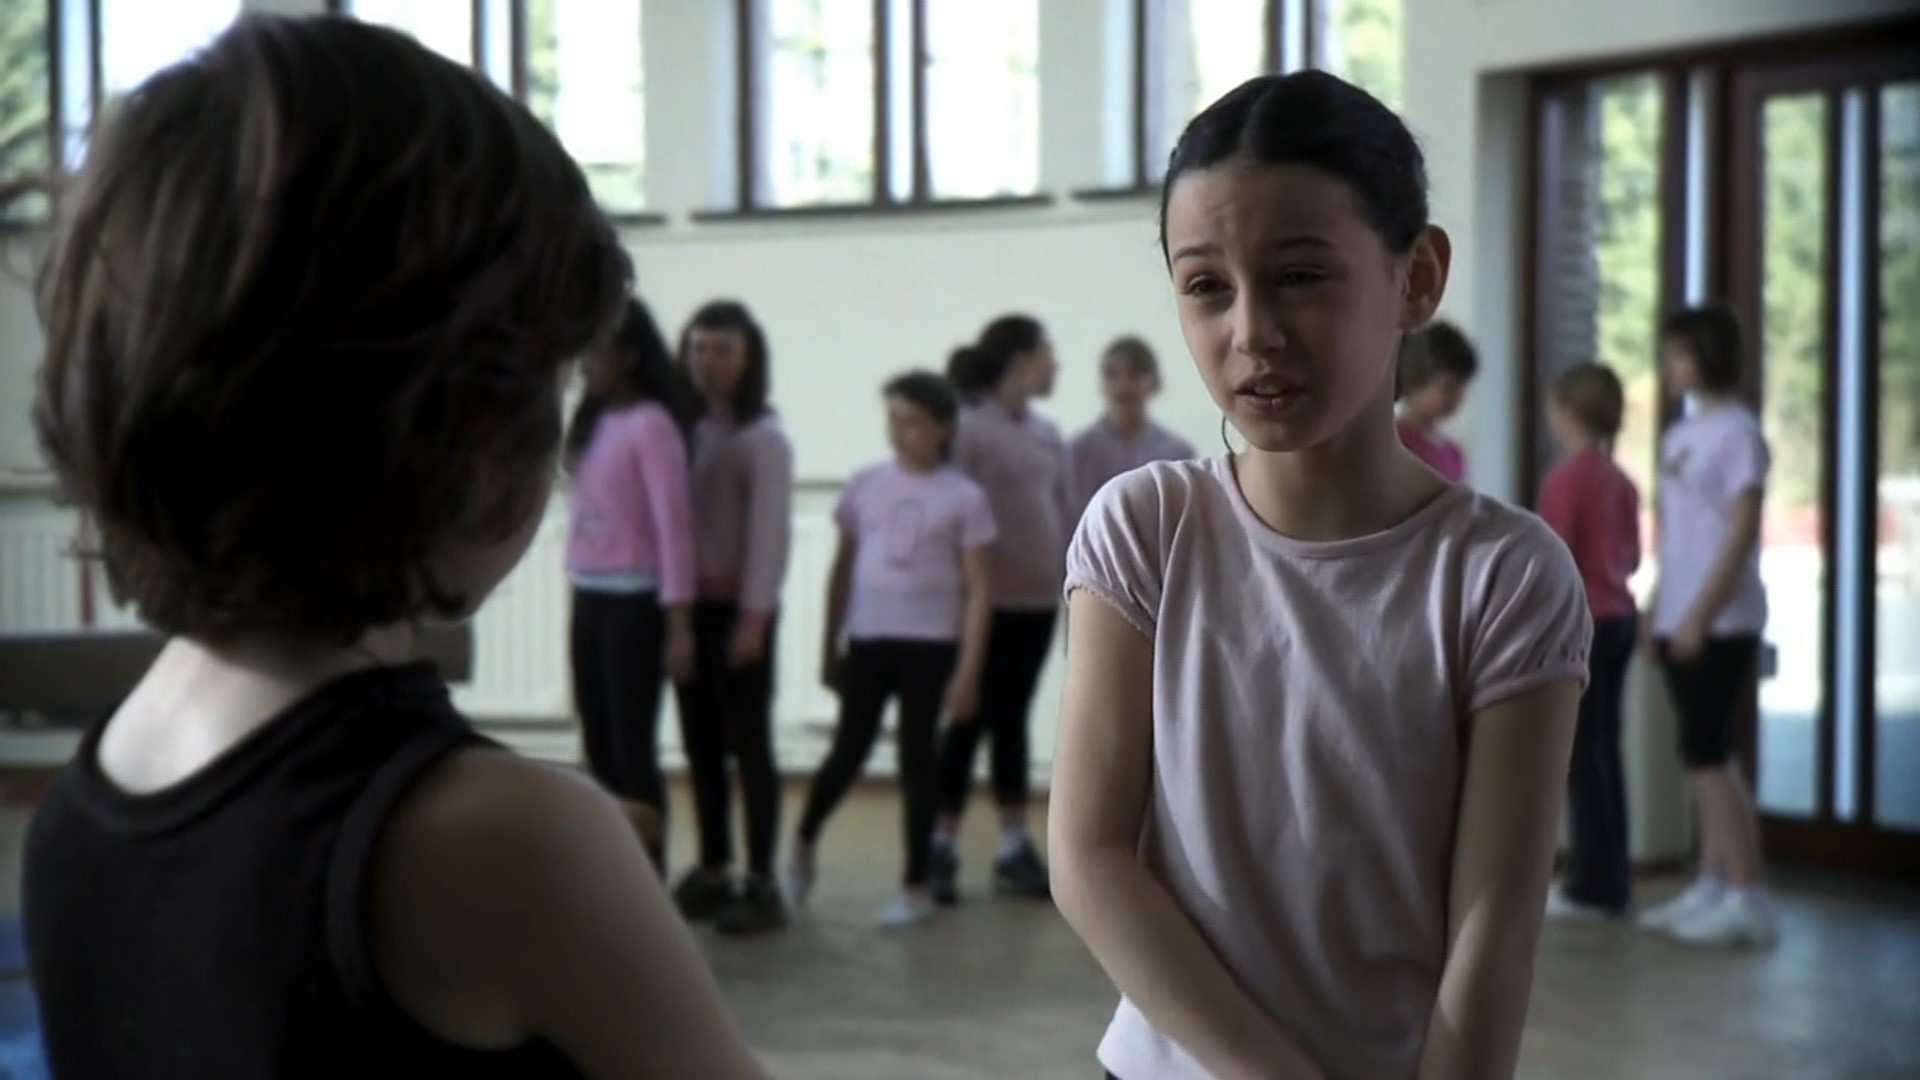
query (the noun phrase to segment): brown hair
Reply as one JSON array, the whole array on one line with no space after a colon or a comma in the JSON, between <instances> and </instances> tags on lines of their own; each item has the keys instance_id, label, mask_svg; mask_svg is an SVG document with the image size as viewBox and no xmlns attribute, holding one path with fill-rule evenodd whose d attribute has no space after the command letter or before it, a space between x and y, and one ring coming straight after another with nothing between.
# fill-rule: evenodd
<instances>
[{"instance_id":1,"label":"brown hair","mask_svg":"<svg viewBox=\"0 0 1920 1080\"><path fill-rule=\"evenodd\" d=\"M1550 390L1551 398L1591 435L1603 441L1611 442L1618 434L1622 426L1625 404L1623 385L1615 372L1607 366L1596 363L1582 363L1562 372L1555 380Z\"/></svg>"},{"instance_id":2,"label":"brown hair","mask_svg":"<svg viewBox=\"0 0 1920 1080\"><path fill-rule=\"evenodd\" d=\"M1102 368L1104 373L1109 361L1118 361L1130 375L1159 378L1157 358L1149 345L1138 336L1126 335L1112 341L1102 354Z\"/></svg>"},{"instance_id":3,"label":"brown hair","mask_svg":"<svg viewBox=\"0 0 1920 1080\"><path fill-rule=\"evenodd\" d=\"M33 419L64 493L94 520L114 593L160 631L215 639L257 631L347 641L367 628L465 607L434 582L429 566L450 541L484 541L510 534L544 503L555 473L563 369L619 314L631 266L572 159L528 113L470 72L396 33L342 18L245 16L201 54L161 72L133 92L94 140L41 274L40 305L46 343Z\"/></svg>"},{"instance_id":4,"label":"brown hair","mask_svg":"<svg viewBox=\"0 0 1920 1080\"><path fill-rule=\"evenodd\" d=\"M1403 335L1396 375L1396 398L1416 392L1444 374L1470 381L1478 372L1477 352L1462 330L1447 321L1436 321L1419 330Z\"/></svg>"}]
</instances>

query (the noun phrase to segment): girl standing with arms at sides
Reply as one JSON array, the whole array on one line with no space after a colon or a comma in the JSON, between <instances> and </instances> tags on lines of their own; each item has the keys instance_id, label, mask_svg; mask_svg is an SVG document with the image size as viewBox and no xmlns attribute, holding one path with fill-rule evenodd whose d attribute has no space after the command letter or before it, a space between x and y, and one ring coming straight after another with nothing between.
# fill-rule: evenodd
<instances>
[{"instance_id":1,"label":"girl standing with arms at sides","mask_svg":"<svg viewBox=\"0 0 1920 1080\"><path fill-rule=\"evenodd\" d=\"M769 404L770 358L765 333L742 303L718 300L699 308L682 334L680 355L699 398L700 417L694 430L691 481L695 518L697 601L694 611L694 671L677 689L682 739L694 792L700 835L699 863L677 886L674 897L689 920L715 919L721 932L752 935L786 925L785 905L773 874L782 795L774 748L773 708L778 605L791 547L792 448ZM735 883L730 815L736 773L746 816L747 874Z\"/></svg>"},{"instance_id":2,"label":"girl standing with arms at sides","mask_svg":"<svg viewBox=\"0 0 1920 1080\"><path fill-rule=\"evenodd\" d=\"M856 473L844 490L835 514L841 538L828 588L823 682L841 698L841 714L832 749L816 773L795 842L789 892L802 903L814 879L816 844L826 820L865 766L889 698L898 699L899 782L903 793L906 864L902 892L882 911L881 922L892 927L917 922L932 914L928 857L939 796L935 747L939 722L974 714L988 628L988 558L996 527L984 492L948 463L959 404L945 379L929 372L913 372L894 379L884 389L893 459Z\"/></svg>"},{"instance_id":3,"label":"girl standing with arms at sides","mask_svg":"<svg viewBox=\"0 0 1920 1080\"><path fill-rule=\"evenodd\" d=\"M1652 607L1651 636L1679 718L1680 750L1695 801L1700 853L1699 877L1675 899L1642 913L1642 925L1688 943L1709 946L1768 945L1777 938L1777 921L1763 884L1756 810L1733 755L1732 732L1735 706L1755 675L1768 608L1759 566L1760 515L1771 458L1758 419L1739 399L1746 356L1738 323L1724 307L1700 307L1680 311L1663 325L1660 349L1665 383L1671 396L1691 399L1692 414L1669 427L1662 438L1657 507L1659 578Z\"/></svg>"},{"instance_id":4,"label":"girl standing with arms at sides","mask_svg":"<svg viewBox=\"0 0 1920 1080\"><path fill-rule=\"evenodd\" d=\"M1591 630L1579 578L1565 547L1538 518L1440 478L1401 446L1393 428L1393 372L1401 336L1429 318L1442 299L1451 252L1447 234L1428 222L1423 156L1402 121L1370 95L1322 71L1252 79L1192 120L1173 151L1163 191L1162 239L1182 330L1202 382L1248 449L1196 462L1156 463L1109 482L1082 517L1068 559L1068 666L1049 820L1057 904L1125 997L1098 1052L1120 1080L1329 1078L1487 1080L1514 1075Z\"/></svg>"},{"instance_id":5,"label":"girl standing with arms at sides","mask_svg":"<svg viewBox=\"0 0 1920 1080\"><path fill-rule=\"evenodd\" d=\"M1050 394L1057 369L1053 349L1043 327L1029 316L1008 314L988 324L976 344L957 351L947 367L968 406L962 412L953 452L954 464L985 491L998 532L990 563L991 618L977 710L945 727L940 750L941 806L933 843L930 886L936 903L957 903L957 831L971 789L976 749L983 734L992 740L991 777L1001 825L993 882L999 893L1041 899L1049 897L1048 874L1028 832L1030 707L1040 674L1052 649L1064 552L1076 511L1069 458L1057 427L1030 408L1032 400Z\"/></svg>"},{"instance_id":6,"label":"girl standing with arms at sides","mask_svg":"<svg viewBox=\"0 0 1920 1080\"><path fill-rule=\"evenodd\" d=\"M481 1078L763 1077L724 1012L716 985L612 798L579 774L523 759L475 733L432 663L411 659L419 621L467 619L521 559L548 507L562 446L562 389L574 359L611 329L631 284L627 257L575 164L544 125L473 73L395 32L345 19L247 15L193 57L157 73L107 115L66 198L39 285L46 344L32 420L65 495L96 524L113 591L168 643L116 712L89 732L34 814L26 851L23 916L42 1036L52 1074L68 1078L328 1078L372 1075Z\"/></svg>"},{"instance_id":7,"label":"girl standing with arms at sides","mask_svg":"<svg viewBox=\"0 0 1920 1080\"><path fill-rule=\"evenodd\" d=\"M1467 474L1464 453L1459 444L1441 432L1440 426L1457 413L1478 367L1477 353L1464 333L1450 323L1437 321L1403 339L1398 369L1400 412L1396 425L1400 440L1424 462L1449 481L1464 484Z\"/></svg>"},{"instance_id":8,"label":"girl standing with arms at sides","mask_svg":"<svg viewBox=\"0 0 1920 1080\"><path fill-rule=\"evenodd\" d=\"M1631 903L1627 800L1621 752L1621 719L1626 672L1637 641L1637 605L1628 581L1640 563L1640 497L1632 481L1612 459L1626 404L1620 379L1609 367L1584 363L1562 373L1552 386L1547 407L1550 432L1564 457L1544 476L1538 512L1569 547L1580 574L1594 626L1588 683L1581 700L1568 782L1570 841L1565 878L1548 894L1548 917L1620 917Z\"/></svg>"},{"instance_id":9,"label":"girl standing with arms at sides","mask_svg":"<svg viewBox=\"0 0 1920 1080\"><path fill-rule=\"evenodd\" d=\"M585 754L590 771L608 791L665 815L667 800L658 757L657 723L665 679L683 683L693 672L693 526L687 486L686 421L688 410L679 375L652 315L640 300L629 298L614 336L588 352L581 366L585 389L565 438L572 508L567 564L573 592L570 650L574 696L583 726ZM651 851L657 868L665 870L665 851Z\"/></svg>"},{"instance_id":10,"label":"girl standing with arms at sides","mask_svg":"<svg viewBox=\"0 0 1920 1080\"><path fill-rule=\"evenodd\" d=\"M1069 452L1073 468L1077 505L1083 506L1102 485L1121 473L1156 460L1188 460L1197 455L1191 444L1149 419L1147 406L1162 387L1157 359L1149 346L1140 338L1129 336L1118 339L1108 346L1100 365L1106 414L1070 441Z\"/></svg>"}]
</instances>

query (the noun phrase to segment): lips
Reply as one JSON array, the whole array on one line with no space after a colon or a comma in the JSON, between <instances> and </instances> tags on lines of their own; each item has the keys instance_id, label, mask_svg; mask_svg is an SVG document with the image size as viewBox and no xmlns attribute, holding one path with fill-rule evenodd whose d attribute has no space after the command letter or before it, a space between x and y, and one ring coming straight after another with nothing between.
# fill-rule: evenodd
<instances>
[{"instance_id":1,"label":"lips","mask_svg":"<svg viewBox=\"0 0 1920 1080\"><path fill-rule=\"evenodd\" d=\"M1244 381L1236 387L1235 396L1243 408L1257 414L1272 416L1287 412L1305 396L1305 386L1299 382L1274 376L1258 376Z\"/></svg>"}]
</instances>

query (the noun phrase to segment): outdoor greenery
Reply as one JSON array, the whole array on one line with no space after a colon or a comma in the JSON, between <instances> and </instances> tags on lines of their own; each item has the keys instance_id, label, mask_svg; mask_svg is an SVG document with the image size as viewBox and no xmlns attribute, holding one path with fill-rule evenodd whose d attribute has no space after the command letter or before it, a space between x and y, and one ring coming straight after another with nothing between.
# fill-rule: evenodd
<instances>
[{"instance_id":1,"label":"outdoor greenery","mask_svg":"<svg viewBox=\"0 0 1920 1080\"><path fill-rule=\"evenodd\" d=\"M1596 175L1597 359L1613 367L1623 382L1629 407L1616 447L1617 460L1649 498L1656 470L1660 411L1656 337L1660 317L1660 139L1663 98L1658 77L1645 75L1610 81L1597 88L1601 152Z\"/></svg>"},{"instance_id":2,"label":"outdoor greenery","mask_svg":"<svg viewBox=\"0 0 1920 1080\"><path fill-rule=\"evenodd\" d=\"M1406 0L1317 0L1316 16L1328 29L1323 39L1330 47L1326 67L1365 89L1393 108L1401 108L1403 80L1403 8Z\"/></svg>"},{"instance_id":3,"label":"outdoor greenery","mask_svg":"<svg viewBox=\"0 0 1920 1080\"><path fill-rule=\"evenodd\" d=\"M0 184L44 174L50 163L50 67L47 49L47 0L0 0ZM15 220L44 216L44 201L37 196L13 201L0 199L0 219Z\"/></svg>"}]
</instances>

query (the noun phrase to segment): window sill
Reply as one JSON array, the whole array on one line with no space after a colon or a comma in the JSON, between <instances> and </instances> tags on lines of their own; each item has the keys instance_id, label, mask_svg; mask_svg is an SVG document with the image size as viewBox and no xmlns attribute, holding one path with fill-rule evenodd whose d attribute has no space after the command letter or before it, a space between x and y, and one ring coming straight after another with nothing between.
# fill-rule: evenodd
<instances>
[{"instance_id":1,"label":"window sill","mask_svg":"<svg viewBox=\"0 0 1920 1080\"><path fill-rule=\"evenodd\" d=\"M1056 201L1054 195L1041 193L1021 196L1006 196L972 199L943 199L908 202L877 202L822 204L698 211L691 215L691 220L703 224L722 224L754 221L886 217L909 215L961 213L1050 206Z\"/></svg>"},{"instance_id":2,"label":"window sill","mask_svg":"<svg viewBox=\"0 0 1920 1080\"><path fill-rule=\"evenodd\" d=\"M1130 185L1079 189L1070 192L1070 196L1075 202L1090 203L1100 203L1157 200L1161 193L1161 187L1157 185Z\"/></svg>"},{"instance_id":3,"label":"window sill","mask_svg":"<svg viewBox=\"0 0 1920 1080\"><path fill-rule=\"evenodd\" d=\"M605 211L605 217L618 228L654 228L666 226L669 222L668 216L662 213L649 211Z\"/></svg>"}]
</instances>

